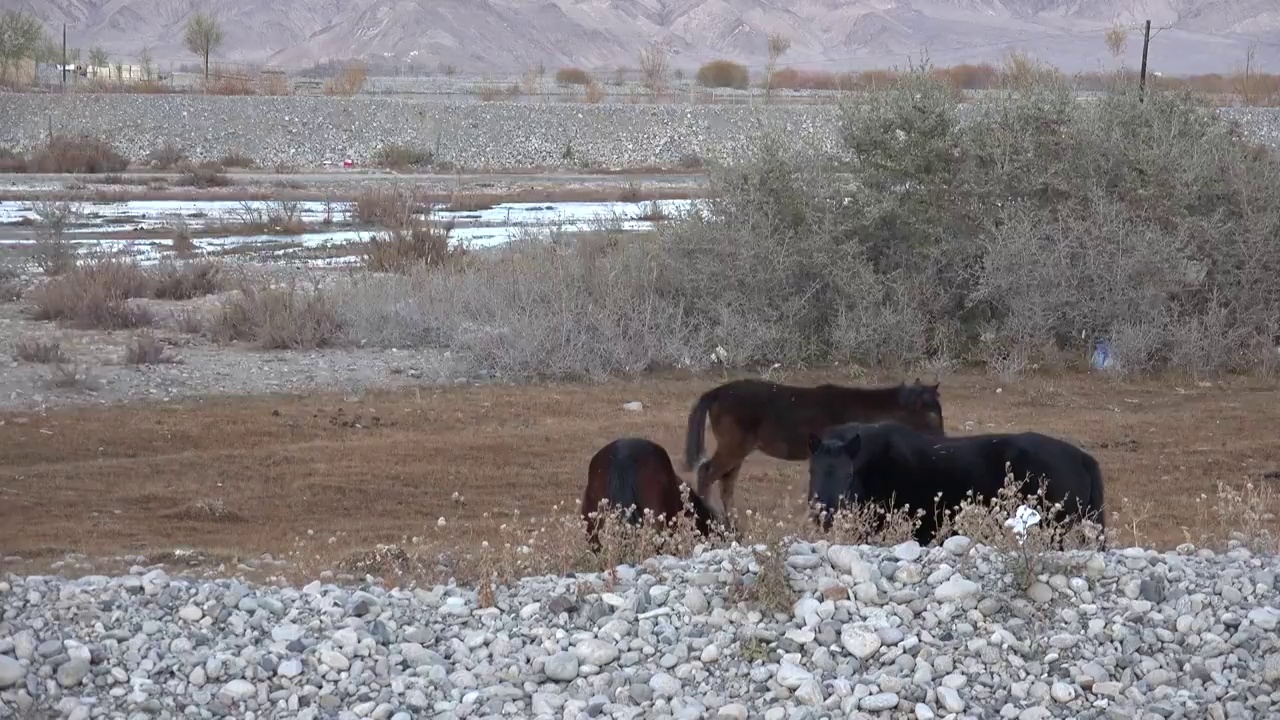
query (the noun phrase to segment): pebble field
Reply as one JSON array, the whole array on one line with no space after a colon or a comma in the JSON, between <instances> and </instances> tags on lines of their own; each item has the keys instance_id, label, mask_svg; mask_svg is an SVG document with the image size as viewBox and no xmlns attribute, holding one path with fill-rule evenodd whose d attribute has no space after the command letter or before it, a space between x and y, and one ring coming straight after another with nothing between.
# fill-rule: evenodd
<instances>
[{"instance_id":1,"label":"pebble field","mask_svg":"<svg viewBox=\"0 0 1280 720\"><path fill-rule=\"evenodd\" d=\"M616 576L536 577L496 589L487 608L475 592L451 586L388 590L375 583L318 581L299 588L187 579L141 564L122 577L9 577L0 582L0 717L95 718L539 718L716 718L784 720L835 718L1094 719L1267 718L1280 716L1280 648L1275 559L1239 547L1223 554L1187 546L1165 553L1139 549L1045 554L1030 575L1021 555L1007 556L958 536L929 549L910 542L889 548L793 543L784 564L794 599L776 614L744 599L769 580L747 548L700 550L690 558L661 557L616 569Z\"/></svg>"},{"instance_id":2,"label":"pebble field","mask_svg":"<svg viewBox=\"0 0 1280 720\"><path fill-rule=\"evenodd\" d=\"M841 110L836 104L718 105L688 104L478 103L368 97L346 98L299 96L275 97L177 95L82 94L66 95L6 94L0 110L0 147L26 150L46 141L50 126L64 133L84 133L109 138L127 158L138 163L167 143L177 144L193 161L213 160L235 153L247 155L266 168L281 162L307 168L351 158L357 165L367 165L389 142L432 151L436 161L477 170L536 168L617 169L676 168L739 157L755 148L762 131L775 133L796 148L839 152L838 120ZM1229 107L1218 111L1238 123L1252 141L1280 148L1280 108Z\"/></svg>"}]
</instances>

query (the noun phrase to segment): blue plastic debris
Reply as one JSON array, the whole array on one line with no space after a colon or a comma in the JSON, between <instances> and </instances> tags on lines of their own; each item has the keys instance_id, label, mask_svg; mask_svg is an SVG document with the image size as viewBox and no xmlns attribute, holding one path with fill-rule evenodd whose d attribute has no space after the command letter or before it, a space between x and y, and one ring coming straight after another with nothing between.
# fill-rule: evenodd
<instances>
[{"instance_id":1,"label":"blue plastic debris","mask_svg":"<svg viewBox=\"0 0 1280 720\"><path fill-rule=\"evenodd\" d=\"M1098 370L1109 368L1112 363L1110 345L1108 341L1104 340L1095 341L1094 348L1091 360L1091 365L1093 369Z\"/></svg>"}]
</instances>

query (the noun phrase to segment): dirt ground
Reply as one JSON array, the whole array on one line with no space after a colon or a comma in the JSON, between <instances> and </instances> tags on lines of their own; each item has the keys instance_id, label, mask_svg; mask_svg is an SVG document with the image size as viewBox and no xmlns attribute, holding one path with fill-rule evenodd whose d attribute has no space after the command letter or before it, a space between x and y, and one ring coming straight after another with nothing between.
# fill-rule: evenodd
<instances>
[{"instance_id":1,"label":"dirt ground","mask_svg":"<svg viewBox=\"0 0 1280 720\"><path fill-rule=\"evenodd\" d=\"M588 458L601 444L623 435L645 435L665 445L679 469L686 415L698 394L721 381L719 376L685 376L591 385L413 387L363 395L229 398L57 409L44 414L0 413L0 555L10 567L76 552L95 557L195 548L224 557L288 552L300 538L338 536L353 548L433 532L449 534L460 543L476 543L518 508L522 514L545 513L558 501L571 508L583 489ZM987 376L946 377L941 388L948 433L1033 429L1076 441L1100 458L1106 479L1108 507L1160 548L1184 541L1183 527L1196 526L1196 497L1213 494L1216 481L1277 483L1280 458L1273 419L1280 400L1276 382L1237 379L1225 384L1163 381L1134 384L1081 375L1031 378L1007 384ZM774 460L757 453L745 462L737 498L740 508L774 512L782 502L801 508L806 464ZM853 381L836 370L787 377L796 384ZM623 410L624 402L642 401L642 412ZM455 491L465 497L465 507L450 500ZM448 528L434 527L443 515Z\"/></svg>"}]
</instances>

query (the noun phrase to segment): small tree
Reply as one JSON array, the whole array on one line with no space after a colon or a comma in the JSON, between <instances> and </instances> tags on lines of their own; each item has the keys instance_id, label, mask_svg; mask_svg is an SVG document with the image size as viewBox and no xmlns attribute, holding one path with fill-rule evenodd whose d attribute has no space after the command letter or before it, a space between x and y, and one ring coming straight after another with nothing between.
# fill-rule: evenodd
<instances>
[{"instance_id":1,"label":"small tree","mask_svg":"<svg viewBox=\"0 0 1280 720\"><path fill-rule=\"evenodd\" d=\"M110 66L110 61L107 52L99 46L94 46L90 51L88 56L90 65L96 68Z\"/></svg>"},{"instance_id":2,"label":"small tree","mask_svg":"<svg viewBox=\"0 0 1280 720\"><path fill-rule=\"evenodd\" d=\"M660 43L654 42L640 53L640 64L645 86L652 92L655 97L662 91L668 70L668 58L666 49Z\"/></svg>"},{"instance_id":3,"label":"small tree","mask_svg":"<svg viewBox=\"0 0 1280 720\"><path fill-rule=\"evenodd\" d=\"M202 12L197 12L188 20L185 31L184 42L186 48L203 59L205 83L209 78L209 67L210 55L222 44L224 37L222 30L213 17Z\"/></svg>"},{"instance_id":4,"label":"small tree","mask_svg":"<svg viewBox=\"0 0 1280 720\"><path fill-rule=\"evenodd\" d=\"M153 59L148 47L144 46L138 57L138 61L139 67L143 80L148 82L152 79L153 67L152 68Z\"/></svg>"},{"instance_id":5,"label":"small tree","mask_svg":"<svg viewBox=\"0 0 1280 720\"><path fill-rule=\"evenodd\" d=\"M35 60L45 38L45 34L43 28L35 17L26 13L14 11L5 11L0 17L0 82L7 81L10 67L20 77L21 72L20 67L23 60L30 58Z\"/></svg>"},{"instance_id":6,"label":"small tree","mask_svg":"<svg viewBox=\"0 0 1280 720\"><path fill-rule=\"evenodd\" d=\"M772 33L768 35L768 61L766 69L766 79L765 83L766 97L770 95L773 85L773 77L778 59L788 51L792 43L789 38L779 33Z\"/></svg>"},{"instance_id":7,"label":"small tree","mask_svg":"<svg viewBox=\"0 0 1280 720\"><path fill-rule=\"evenodd\" d=\"M1104 40L1108 50L1113 57L1119 59L1123 53L1127 45L1127 32L1125 28L1118 26L1108 31L1104 36Z\"/></svg>"}]
</instances>

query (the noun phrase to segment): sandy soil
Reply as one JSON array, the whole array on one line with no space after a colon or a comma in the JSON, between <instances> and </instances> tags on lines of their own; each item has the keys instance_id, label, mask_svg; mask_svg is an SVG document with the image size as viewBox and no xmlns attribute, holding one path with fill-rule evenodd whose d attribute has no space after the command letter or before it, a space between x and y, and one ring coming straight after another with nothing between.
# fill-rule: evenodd
<instances>
[{"instance_id":1,"label":"sandy soil","mask_svg":"<svg viewBox=\"0 0 1280 720\"><path fill-rule=\"evenodd\" d=\"M664 443L678 463L686 414L696 395L720 380L676 377L595 385L411 387L364 394L222 398L0 414L0 554L8 567L27 567L75 552L95 557L195 548L219 559L288 553L301 539L337 537L347 550L432 532L464 545L477 543L519 508L522 514L545 514L557 501L572 504L581 494L588 457L608 440L632 433ZM1196 497L1213 494L1216 481L1277 483L1280 456L1272 421L1280 394L1275 382L1237 380L1224 385L1152 381L1135 384L1074 375L1029 379L1005 386L989 376L951 376L942 383L947 428L950 433L1034 429L1078 441L1103 463L1111 522L1133 526L1154 547L1173 547L1197 521ZM805 464L778 461L755 454L745 464L738 491L739 507L764 513L789 504L799 513L805 482ZM834 371L788 377L789 382L851 381ZM625 411L621 405L637 399L645 405L641 412ZM465 507L450 501L455 491L466 498ZM435 528L439 517L447 517L447 529Z\"/></svg>"}]
</instances>

